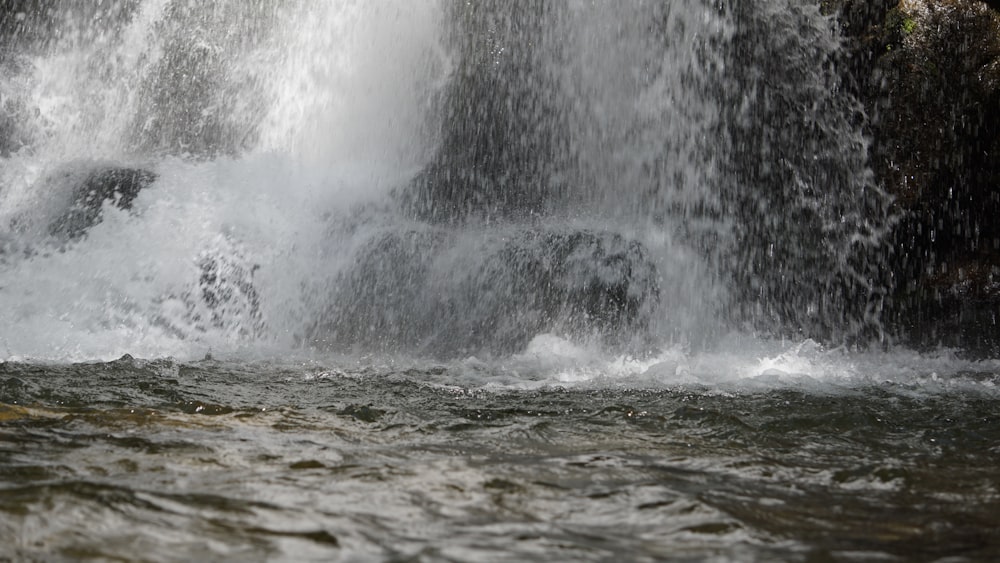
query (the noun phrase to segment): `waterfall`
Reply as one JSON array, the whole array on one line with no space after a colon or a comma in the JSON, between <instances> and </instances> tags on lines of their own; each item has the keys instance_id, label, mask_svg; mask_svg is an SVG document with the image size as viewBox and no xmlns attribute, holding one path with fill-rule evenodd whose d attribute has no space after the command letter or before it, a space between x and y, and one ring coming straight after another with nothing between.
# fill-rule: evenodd
<instances>
[{"instance_id":1,"label":"waterfall","mask_svg":"<svg viewBox=\"0 0 1000 563\"><path fill-rule=\"evenodd\" d=\"M722 90L724 132L715 147L729 153L724 164L723 208L734 223L734 245L725 251L724 261L737 294L733 308L737 316L757 326L789 326L801 334L824 339L881 337L880 313L889 280L882 261L884 239L892 224L888 197L877 184L867 163L869 140L863 135L864 109L841 81L841 40L835 18L821 14L820 5L776 0L731 8L737 31L728 46L731 62Z\"/></svg>"},{"instance_id":2,"label":"waterfall","mask_svg":"<svg viewBox=\"0 0 1000 563\"><path fill-rule=\"evenodd\" d=\"M319 350L348 353L379 351L456 355L516 353L542 332L635 354L678 343L702 346L731 329L839 340L877 329L881 284L876 257L885 218L885 200L868 171L859 105L837 85L837 28L817 7L776 0L738 4L705 0L613 2L421 1L137 0L67 7L55 2L4 15L0 192L0 325L0 356L71 359L133 355L190 357L210 350L237 354ZM66 217L85 218L84 226L67 236Z\"/></svg>"},{"instance_id":3,"label":"waterfall","mask_svg":"<svg viewBox=\"0 0 1000 563\"><path fill-rule=\"evenodd\" d=\"M201 2L147 0L129 3L103 3L84 10L53 3L20 19L43 30L18 33L4 57L4 102L27 142L5 155L0 181L1 315L5 327L0 353L14 357L91 358L129 354L188 356L247 347L289 349L302 337L302 309L312 304L307 294L333 282L343 241L336 232L359 205L381 201L419 166L429 104L445 77L448 61L439 44L440 9L432 2ZM59 240L52 226L72 203L75 187L96 170L130 168L152 171L157 178L124 210L104 203L101 221L78 240ZM219 308L207 294L226 297L230 302Z\"/></svg>"}]
</instances>

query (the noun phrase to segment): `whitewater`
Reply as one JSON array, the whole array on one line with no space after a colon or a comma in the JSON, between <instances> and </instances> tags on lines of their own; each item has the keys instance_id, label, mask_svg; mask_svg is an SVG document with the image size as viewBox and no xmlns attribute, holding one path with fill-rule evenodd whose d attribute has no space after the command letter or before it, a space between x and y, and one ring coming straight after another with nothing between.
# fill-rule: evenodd
<instances>
[{"instance_id":1,"label":"whitewater","mask_svg":"<svg viewBox=\"0 0 1000 563\"><path fill-rule=\"evenodd\" d=\"M28 28L5 45L0 64L0 434L0 560L609 560L988 560L996 556L999 360L948 348L913 350L881 329L882 271L856 256L881 246L888 198L873 182L857 101L838 86L834 64L841 45L836 24L811 3L762 0L735 7L706 0L655 2L237 1L140 0L75 4L16 16ZM768 38L748 62L738 45L749 33ZM799 156L770 163L771 149Z\"/></svg>"}]
</instances>

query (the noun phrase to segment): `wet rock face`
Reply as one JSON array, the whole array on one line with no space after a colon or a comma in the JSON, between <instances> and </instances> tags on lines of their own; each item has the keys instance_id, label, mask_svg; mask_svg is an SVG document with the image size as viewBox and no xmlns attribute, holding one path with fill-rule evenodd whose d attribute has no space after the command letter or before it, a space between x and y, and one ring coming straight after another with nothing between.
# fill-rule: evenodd
<instances>
[{"instance_id":1,"label":"wet rock face","mask_svg":"<svg viewBox=\"0 0 1000 563\"><path fill-rule=\"evenodd\" d=\"M37 38L47 27L51 21L50 11L52 2L48 0L0 0L0 54L19 43Z\"/></svg>"},{"instance_id":2,"label":"wet rock face","mask_svg":"<svg viewBox=\"0 0 1000 563\"><path fill-rule=\"evenodd\" d=\"M995 157L1000 123L1000 15L979 1L949 1L905 0L888 13L884 26L888 41L877 68L883 82L877 125L880 139L875 162L888 187L906 209L914 209L926 205L947 206L946 201L975 200L985 204L991 199L993 180L1000 178L1000 165ZM964 214L970 206L958 204L951 210Z\"/></svg>"},{"instance_id":3,"label":"wet rock face","mask_svg":"<svg viewBox=\"0 0 1000 563\"><path fill-rule=\"evenodd\" d=\"M538 46L545 38L542 30L556 3L542 2L523 3L510 0L488 0L479 2L451 2L446 8L449 25L449 44L459 60L439 104L440 120L439 147L429 164L400 196L404 208L414 217L439 223L458 223L470 218L490 220L525 217L541 213L544 209L550 177L545 166L553 160L557 143L558 116L547 90L548 80L536 58L546 48Z\"/></svg>"},{"instance_id":4,"label":"wet rock face","mask_svg":"<svg viewBox=\"0 0 1000 563\"><path fill-rule=\"evenodd\" d=\"M895 41L877 63L884 83L878 123L879 140L874 153L876 170L897 200L902 219L896 231L894 268L903 278L896 294L901 304L900 322L920 344L968 345L967 325L980 334L990 333L995 346L1000 340L996 322L985 324L971 311L997 309L1000 299L994 278L1000 279L1000 153L1000 14L981 2L906 0L889 13L885 25ZM954 325L958 330L936 331L927 327Z\"/></svg>"},{"instance_id":5,"label":"wet rock face","mask_svg":"<svg viewBox=\"0 0 1000 563\"><path fill-rule=\"evenodd\" d=\"M26 124L33 117L37 114L38 110L27 96L29 82L23 78L26 65L25 61L14 58L5 58L0 55L0 158L7 158L22 149L31 146L34 140L35 134Z\"/></svg>"},{"instance_id":6,"label":"wet rock face","mask_svg":"<svg viewBox=\"0 0 1000 563\"><path fill-rule=\"evenodd\" d=\"M736 326L750 326L762 333L832 342L868 340L878 329L877 320L868 311L883 297L877 262L865 258L876 253L889 202L868 173L867 140L860 132L864 113L839 67L843 63L833 19L823 18L817 2L767 1L726 3L733 30L725 45L726 66L717 102L721 112L718 153L727 155L718 161L723 185L719 190L723 213L734 241L721 246L720 268L734 297L727 321Z\"/></svg>"},{"instance_id":7,"label":"wet rock face","mask_svg":"<svg viewBox=\"0 0 1000 563\"><path fill-rule=\"evenodd\" d=\"M916 345L971 346L990 354L1000 350L1000 329L992 319L1000 312L1000 177L1000 18L996 3L977 0L908 0L870 3L857 0L826 1L827 8L838 11L847 42L852 85L866 103L872 141L871 162L880 184L894 196L897 219L886 263L896 285L887 316L888 327Z\"/></svg>"},{"instance_id":8,"label":"wet rock face","mask_svg":"<svg viewBox=\"0 0 1000 563\"><path fill-rule=\"evenodd\" d=\"M139 100L131 130L131 141L142 153L184 155L202 157L238 154L252 146L256 139L256 124L265 112L263 94L254 76L239 71L226 61L234 54L255 48L268 34L270 12L255 2L223 1L208 3L186 0L173 0L166 5L157 29L163 36L162 53L150 72L137 86Z\"/></svg>"},{"instance_id":9,"label":"wet rock face","mask_svg":"<svg viewBox=\"0 0 1000 563\"><path fill-rule=\"evenodd\" d=\"M30 65L21 54L28 45L41 42L54 25L51 7L52 0L0 0L0 158L6 158L32 143L34 134L26 124L38 111L30 97L31 89L26 81L25 76Z\"/></svg>"},{"instance_id":10,"label":"wet rock face","mask_svg":"<svg viewBox=\"0 0 1000 563\"><path fill-rule=\"evenodd\" d=\"M97 14L114 21L126 21L138 7L141 0L117 0L113 2L92 0L80 1L58 0L0 0L0 58L11 51L58 40L58 36L69 31L71 22L91 22Z\"/></svg>"},{"instance_id":11,"label":"wet rock face","mask_svg":"<svg viewBox=\"0 0 1000 563\"><path fill-rule=\"evenodd\" d=\"M143 57L155 60L148 73L136 73L134 85L137 102L127 141L132 151L144 154L166 154L202 157L237 154L252 145L256 138L255 124L263 111L263 95L253 76L235 70L227 62L227 57L254 48L269 30L271 11L259 2L172 0L165 3L156 25L156 33L164 43ZM0 0L0 78L5 78L7 68L21 55L54 48L73 49L75 43L88 44L99 35L122 33L136 16L142 0L85 1L36 0ZM12 128L16 123L19 109L8 102L0 84L0 155L8 154L23 144ZM100 61L95 61L94 73L100 73ZM250 103L245 102L250 91L254 94Z\"/></svg>"},{"instance_id":12,"label":"wet rock face","mask_svg":"<svg viewBox=\"0 0 1000 563\"><path fill-rule=\"evenodd\" d=\"M655 267L641 244L616 234L590 231L553 231L525 230L458 235L442 228L385 232L375 236L357 254L354 265L337 281L333 303L310 331L310 340L322 347L343 350L353 349L415 352L440 358L476 354L506 354L519 352L538 334L552 332L565 336L595 338L605 345L628 348L634 335L641 333L659 299L659 290Z\"/></svg>"}]
</instances>

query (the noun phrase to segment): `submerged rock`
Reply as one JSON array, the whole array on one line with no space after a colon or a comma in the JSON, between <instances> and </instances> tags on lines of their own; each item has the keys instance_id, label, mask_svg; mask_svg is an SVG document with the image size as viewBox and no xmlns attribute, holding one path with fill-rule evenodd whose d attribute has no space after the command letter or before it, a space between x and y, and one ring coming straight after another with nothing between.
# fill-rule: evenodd
<instances>
[{"instance_id":1,"label":"submerged rock","mask_svg":"<svg viewBox=\"0 0 1000 563\"><path fill-rule=\"evenodd\" d=\"M309 339L321 348L406 351L442 357L478 354L506 354L520 351L537 334L552 332L577 338L594 339L607 346L629 349L642 334L659 299L658 273L643 244L617 234L592 231L549 231L536 229L459 234L439 229L389 231L376 235L357 253L353 266L338 279L331 304L309 331Z\"/></svg>"},{"instance_id":2,"label":"submerged rock","mask_svg":"<svg viewBox=\"0 0 1000 563\"><path fill-rule=\"evenodd\" d=\"M243 340L254 338L264 333L266 325L261 306L261 298L254 281L254 275L260 266L248 256L241 244L226 235L219 235L195 258L195 277L182 292L165 297L161 303L161 312L157 321L160 326L181 337L194 337L210 332L228 339Z\"/></svg>"},{"instance_id":3,"label":"submerged rock","mask_svg":"<svg viewBox=\"0 0 1000 563\"><path fill-rule=\"evenodd\" d=\"M71 190L69 207L49 224L48 233L60 240L69 241L82 237L88 229L101 222L103 204L107 202L122 210L130 210L135 199L140 192L155 181L157 175L146 170L134 168L107 167L87 172L82 178L72 175L72 181L78 182Z\"/></svg>"},{"instance_id":4,"label":"submerged rock","mask_svg":"<svg viewBox=\"0 0 1000 563\"><path fill-rule=\"evenodd\" d=\"M225 239L226 244L221 244L200 254L197 263L200 274L196 289L186 294L187 308L191 320L200 331L205 331L210 327L227 331L233 336L241 338L253 337L261 334L265 326L261 310L260 296L253 282L254 274L260 266L248 260L237 245Z\"/></svg>"}]
</instances>

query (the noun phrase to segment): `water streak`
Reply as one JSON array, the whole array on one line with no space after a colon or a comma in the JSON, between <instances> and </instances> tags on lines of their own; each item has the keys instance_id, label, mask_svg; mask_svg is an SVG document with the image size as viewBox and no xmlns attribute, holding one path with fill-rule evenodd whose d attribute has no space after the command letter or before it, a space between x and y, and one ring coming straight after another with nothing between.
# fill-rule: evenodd
<instances>
[{"instance_id":1,"label":"water streak","mask_svg":"<svg viewBox=\"0 0 1000 563\"><path fill-rule=\"evenodd\" d=\"M196 2L184 0L145 0L117 5L56 9L5 58L4 95L18 102L13 116L24 145L6 155L0 179L1 321L20 330L0 334L5 356L63 359L116 356L126 352L151 356L305 350L336 340L337 327L350 321L336 304L364 264L397 269L400 280L438 280L440 287L464 287L470 275L448 268L490 261L449 260L438 245L414 248L410 262L367 256L385 235L441 229L460 243L446 248L489 255L510 232L547 240L636 241L646 264L627 266L619 288L605 274L581 272L579 280L604 279L606 295L640 295L629 272L652 267L658 279L640 319L604 322L584 305L548 312L536 323L533 306L490 284L522 279L513 269L551 259L526 247L502 276L479 276L478 297L465 304L443 297L444 307L466 307L469 325L519 324L521 346L542 332L584 340L620 329L622 337L600 339L600 345L640 341L646 354L678 344L709 348L732 328L839 340L878 325L877 249L883 201L867 170L856 102L836 87L837 32L818 9L769 0L738 7L700 0L677 2L550 2L522 10L503 0L474 5L457 2ZM60 238L51 223L73 199L78 178L122 165L149 170L157 179L127 204L108 202L84 237ZM400 335L418 330L410 351L427 349L435 334L434 308L384 305L355 318L392 318ZM567 311L586 311L587 330L567 329ZM506 320L490 320L497 310L512 311ZM363 352L367 343L351 340L350 351ZM477 352L458 346L447 354ZM377 335L368 350L382 349Z\"/></svg>"}]
</instances>

